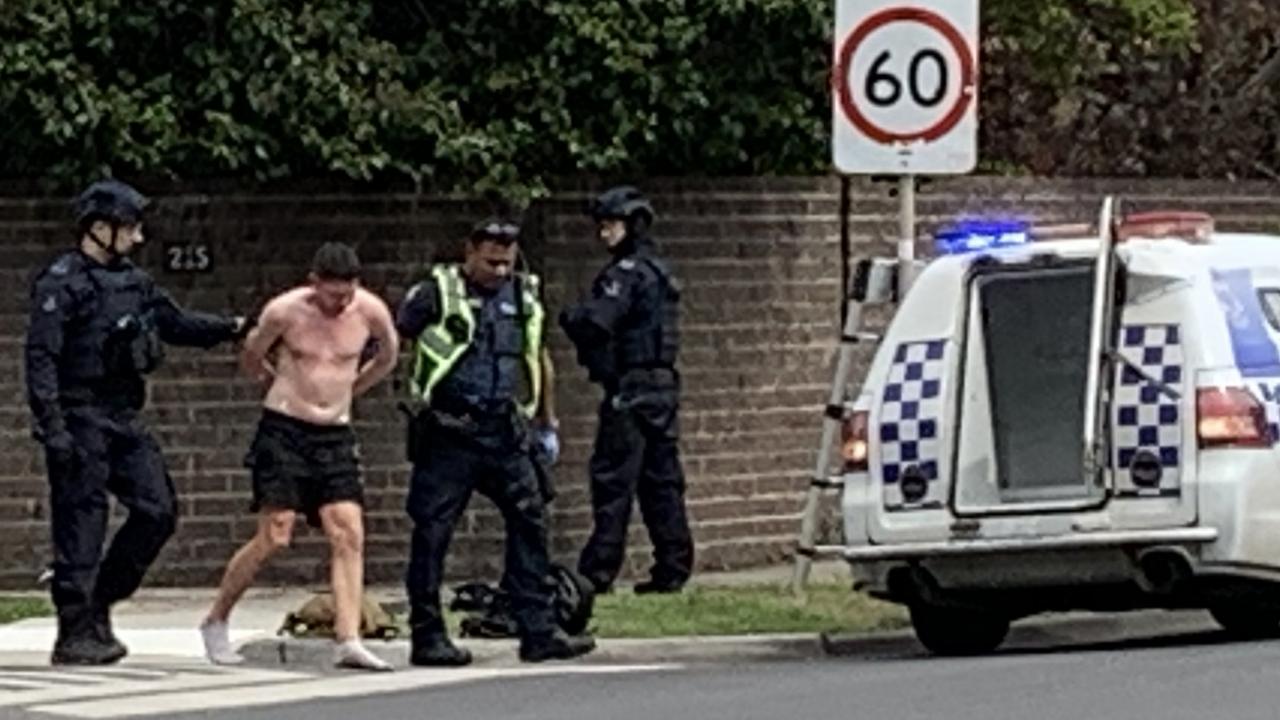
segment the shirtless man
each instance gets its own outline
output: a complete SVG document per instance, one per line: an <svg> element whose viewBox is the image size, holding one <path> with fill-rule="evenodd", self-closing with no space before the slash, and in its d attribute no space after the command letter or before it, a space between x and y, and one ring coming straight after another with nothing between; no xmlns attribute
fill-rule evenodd
<svg viewBox="0 0 1280 720"><path fill-rule="evenodd" d="M352 400L376 384L394 368L398 354L398 337L388 307L375 295L359 286L359 261L350 246L328 242L314 256L309 284L279 294L264 307L257 327L247 336L241 358L244 371L269 387L264 402L263 414L245 463L253 472L253 510L259 513L258 533L231 558L212 608L200 628L208 658L216 664L233 664L243 661L230 645L227 622L232 609L267 559L290 543L296 513L304 513L310 525L322 527L331 544L331 578L336 616L334 662L341 667L388 671L392 667L368 651L359 640L359 627L363 582L362 488L356 442L350 423ZM377 353L362 365L363 351L370 340L376 341Z"/></svg>

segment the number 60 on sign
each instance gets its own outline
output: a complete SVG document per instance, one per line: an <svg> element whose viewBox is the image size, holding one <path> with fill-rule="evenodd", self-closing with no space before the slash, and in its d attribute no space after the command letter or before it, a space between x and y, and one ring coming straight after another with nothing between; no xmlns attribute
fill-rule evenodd
<svg viewBox="0 0 1280 720"><path fill-rule="evenodd" d="M876 0L837 0L833 84L833 158L838 171L849 174L951 174L971 172L977 163L978 0L934 0L915 2Z"/></svg>

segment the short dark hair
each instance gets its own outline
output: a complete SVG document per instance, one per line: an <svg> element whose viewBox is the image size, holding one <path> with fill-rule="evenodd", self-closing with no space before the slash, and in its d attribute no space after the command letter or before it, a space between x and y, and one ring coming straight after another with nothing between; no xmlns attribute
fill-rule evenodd
<svg viewBox="0 0 1280 720"><path fill-rule="evenodd" d="M334 242L327 242L318 249L313 258L311 270L319 280L355 281L359 278L361 269L360 262L354 249L344 243Z"/></svg>

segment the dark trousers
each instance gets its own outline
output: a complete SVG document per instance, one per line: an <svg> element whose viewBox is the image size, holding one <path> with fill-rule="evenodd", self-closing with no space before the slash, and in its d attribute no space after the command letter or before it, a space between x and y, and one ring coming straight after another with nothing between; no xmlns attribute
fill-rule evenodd
<svg viewBox="0 0 1280 720"><path fill-rule="evenodd" d="M652 581L666 585L682 585L691 575L694 551L685 506L685 480L678 449L677 396L674 389L639 389L606 396L599 410L599 424L589 468L594 529L579 558L578 570L601 591L612 586L623 564L633 497L637 499L653 548Z"/></svg>
<svg viewBox="0 0 1280 720"><path fill-rule="evenodd" d="M514 617L523 637L546 635L554 629L548 571L548 539L544 505L528 449L513 445L502 449L476 445L465 437L437 431L415 464L406 508L414 524L406 586L410 602L410 622L415 634L445 634L440 595L446 554L457 521L475 489L493 501L503 516L506 528L505 589L510 592Z"/></svg>
<svg viewBox="0 0 1280 720"><path fill-rule="evenodd" d="M105 410L86 406L69 409L66 414L67 427L74 440L74 450L68 458L47 452L54 553L52 597L61 614L75 614L95 605L103 609L132 595L176 527L177 506L174 488L157 442L133 412ZM108 491L129 510L127 518L115 535L106 554L102 555L108 524Z"/></svg>

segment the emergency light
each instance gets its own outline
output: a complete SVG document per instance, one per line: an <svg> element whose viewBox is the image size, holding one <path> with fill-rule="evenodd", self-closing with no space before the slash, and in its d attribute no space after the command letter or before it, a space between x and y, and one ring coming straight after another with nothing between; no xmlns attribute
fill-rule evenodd
<svg viewBox="0 0 1280 720"><path fill-rule="evenodd" d="M980 220L961 222L937 231L934 235L935 248L939 254L959 254L997 248L1024 245L1030 241L1029 227L1024 223L1014 220Z"/></svg>
<svg viewBox="0 0 1280 720"><path fill-rule="evenodd" d="M1207 213L1187 211L1156 211L1130 215L1124 218L1118 227L1117 240L1122 241L1135 237L1151 239L1179 238L1194 243L1206 243L1214 232L1214 218Z"/></svg>

